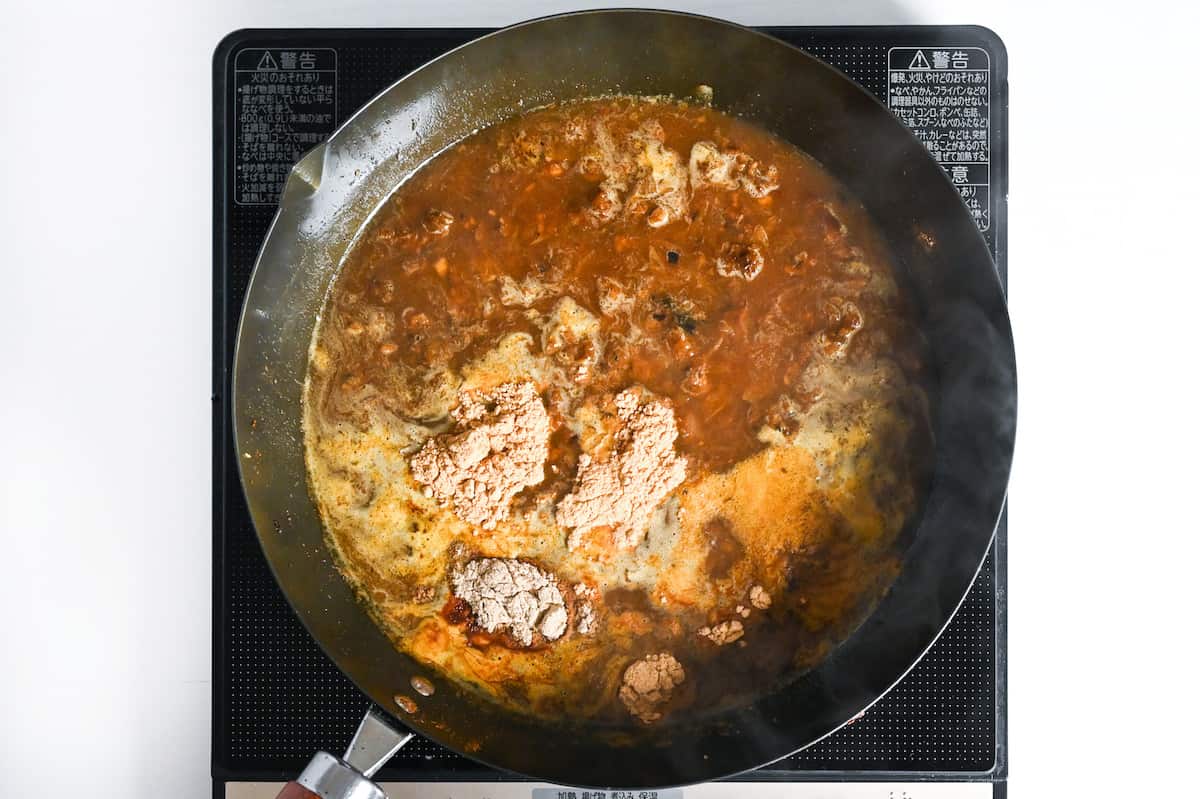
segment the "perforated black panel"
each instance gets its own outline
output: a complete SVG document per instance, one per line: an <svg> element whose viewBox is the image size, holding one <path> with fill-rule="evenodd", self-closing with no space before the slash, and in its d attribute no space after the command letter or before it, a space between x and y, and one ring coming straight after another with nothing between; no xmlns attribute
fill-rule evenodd
<svg viewBox="0 0 1200 799"><path fill-rule="evenodd" d="M219 779L250 779L294 774L315 750L347 742L368 703L308 637L274 583L256 539L240 491L228 425L228 371L241 301L259 247L274 212L273 205L235 203L235 165L255 163L253 118L237 113L248 78L234 68L268 53L277 61L331 48L336 54L335 73L317 79L335 84L336 111L331 128L396 79L427 60L477 35L480 31L249 31L233 35L219 47L214 70L216 219L214 303L214 701L213 770ZM967 599L943 635L910 674L864 716L820 742L751 778L798 779L844 771L871 777L893 772L999 778L1004 776L1003 653L1003 528L998 541ZM773 29L772 32L838 67L887 102L890 47L982 47L990 57L991 225L987 235L1005 277L1006 89L1002 47L988 32L973 28ZM425 740L407 745L382 774L383 779L492 779L500 776Z"/></svg>

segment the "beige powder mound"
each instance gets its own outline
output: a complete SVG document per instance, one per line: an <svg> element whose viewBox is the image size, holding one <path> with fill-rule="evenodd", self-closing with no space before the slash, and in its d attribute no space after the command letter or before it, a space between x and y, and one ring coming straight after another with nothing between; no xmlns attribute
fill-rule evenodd
<svg viewBox="0 0 1200 799"><path fill-rule="evenodd" d="M553 576L531 564L514 559L480 558L469 562L461 569L452 574L451 581L455 595L469 603L478 626L489 632L506 631L524 646L532 645L535 632L548 641L558 640L566 631L568 619L564 598Z"/></svg>
<svg viewBox="0 0 1200 799"><path fill-rule="evenodd" d="M584 601L579 604L578 609L578 620L576 628L580 634L589 635L594 631L596 622L596 613L594 607L590 602Z"/></svg>
<svg viewBox="0 0 1200 799"><path fill-rule="evenodd" d="M686 675L682 664L668 652L649 655L633 663L625 670L618 696L631 714L647 724L662 718L662 706L669 701L675 688L684 682Z"/></svg>
<svg viewBox="0 0 1200 799"><path fill-rule="evenodd" d="M596 590L586 583L576 583L571 589L575 594L576 603L575 608L575 628L583 635L590 636L596 628L596 609L592 602L599 595Z"/></svg>
<svg viewBox="0 0 1200 799"><path fill-rule="evenodd" d="M517 493L544 480L544 464L548 456L549 420L545 407L534 385L529 382L503 384L490 393L470 393L463 396L459 406L451 412L458 430L432 438L410 460L411 475L425 488L425 493L443 503L452 502L456 514L465 521L491 530L508 516L510 503Z"/></svg>
<svg viewBox="0 0 1200 799"><path fill-rule="evenodd" d="M741 621L735 620L728 620L709 627L703 627L698 630L699 635L706 638L720 647L737 641L744 635L744 627Z"/></svg>
<svg viewBox="0 0 1200 799"><path fill-rule="evenodd" d="M579 583L573 586L573 591L578 601L576 606L577 616L576 630L580 633L588 636L594 631L596 623L596 610L591 600L597 599L597 591L584 583Z"/></svg>
<svg viewBox="0 0 1200 799"><path fill-rule="evenodd" d="M758 609L763 610L767 609L772 605L772 600L770 595L762 585L755 585L750 589L749 598L753 606Z"/></svg>
<svg viewBox="0 0 1200 799"><path fill-rule="evenodd" d="M642 399L638 390L627 389L616 396L614 400L622 426L615 436L613 450L607 460L598 463L585 453L580 456L574 489L559 502L555 519L562 527L573 528L567 543L569 550L580 545L584 533L596 527L607 526L613 528L613 544L622 549L635 547L645 533L653 510L686 478L687 461L675 452L674 445L678 432L673 412L669 405L656 399Z"/></svg>

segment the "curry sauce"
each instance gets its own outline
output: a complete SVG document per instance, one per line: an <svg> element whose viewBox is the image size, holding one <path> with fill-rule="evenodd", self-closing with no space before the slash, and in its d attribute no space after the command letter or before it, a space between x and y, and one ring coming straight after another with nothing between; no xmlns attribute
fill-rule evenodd
<svg viewBox="0 0 1200 799"><path fill-rule="evenodd" d="M903 529L920 505L931 446L923 389L923 343L881 238L862 207L813 159L765 131L712 109L663 99L616 97L542 108L480 131L420 168L375 214L341 267L314 338L305 395L305 441L310 484L341 568L395 644L438 672L520 712L593 717L615 723L655 723L741 700L814 664L864 617L897 573ZM486 628L452 587L467 565L494 558L499 572L553 576L553 611L569 621L551 637ZM522 419L536 419L537 446L523 446L521 482L505 484L495 507L473 515L447 497L457 484L435 482L482 440L499 458ZM622 536L614 523L568 529L566 513L605 467L611 484L633 475L662 489L629 511ZM535 403L537 414L503 413L496 391ZM658 428L632 433L642 419L657 419ZM496 480L515 473L494 462ZM462 491L488 490L481 477Z"/></svg>

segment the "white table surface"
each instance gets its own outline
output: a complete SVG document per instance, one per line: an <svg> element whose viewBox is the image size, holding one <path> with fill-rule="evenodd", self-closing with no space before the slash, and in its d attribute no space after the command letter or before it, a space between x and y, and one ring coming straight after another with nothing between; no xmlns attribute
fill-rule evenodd
<svg viewBox="0 0 1200 799"><path fill-rule="evenodd" d="M205 797L209 795L210 599L211 52L224 33L247 26L493 26L572 7L554 2L445 2L414 5L376 0L163 1L5 2L0 52L0 152L4 153L0 216L0 526L4 556L0 579L0 792L13 796ZM1021 378L1020 436L1011 492L1011 784L1016 796L1185 795L1181 773L1193 765L1194 659L1185 656L1181 636L1194 634L1197 537L1196 425L1197 303L1195 120L1197 74L1184 20L1166 1L1123 5L1124 15L1091 3L876 0L854 3L808 1L666 4L754 24L977 23L996 29L1009 49L1011 93L1010 293Z"/></svg>

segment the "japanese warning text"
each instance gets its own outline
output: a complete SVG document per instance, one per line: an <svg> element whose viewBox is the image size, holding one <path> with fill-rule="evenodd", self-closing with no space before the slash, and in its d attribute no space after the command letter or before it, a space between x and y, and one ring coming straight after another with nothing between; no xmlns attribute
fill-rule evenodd
<svg viewBox="0 0 1200 799"><path fill-rule="evenodd" d="M988 53L979 47L945 48L894 47L889 50L888 105L895 114L912 129L934 157L947 171L981 230L990 229L990 176L991 154L990 121L990 65Z"/></svg>
<svg viewBox="0 0 1200 799"><path fill-rule="evenodd" d="M336 127L336 51L327 47L295 50L248 48L238 52L235 58L235 202L244 205L275 205L292 165L306 152L329 136Z"/></svg>

